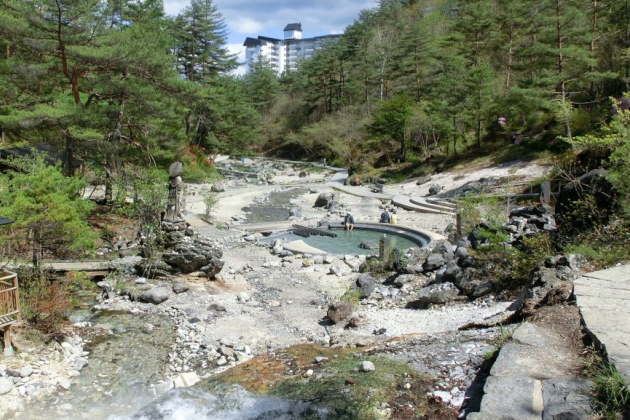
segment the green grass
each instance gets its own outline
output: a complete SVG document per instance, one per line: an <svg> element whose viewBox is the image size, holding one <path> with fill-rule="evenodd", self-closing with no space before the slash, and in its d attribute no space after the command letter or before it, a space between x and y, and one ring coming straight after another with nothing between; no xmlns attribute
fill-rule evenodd
<svg viewBox="0 0 630 420"><path fill-rule="evenodd" d="M256 358L236 366L208 380L199 386L211 391L221 386L237 384L252 392L275 396L280 398L311 402L319 406L331 409L327 418L369 420L383 418L402 418L409 419L432 418L455 418L453 413L441 412L444 408L431 403L427 398L431 383L429 378L413 370L408 364L382 356L376 356L348 348L334 348L306 344L295 346ZM376 369L371 372L361 372L358 368L364 360L373 362ZM319 364L314 362L315 356L324 356L329 360ZM385 404L391 408L392 413L384 413L379 409ZM315 372L310 376L304 374L310 369Z"/></svg>
<svg viewBox="0 0 630 420"><path fill-rule="evenodd" d="M582 255L597 269L611 266L619 262L630 261L630 247L626 244L619 244L611 243L607 244L599 243L595 246L588 243L582 243L567 246L565 249L566 253Z"/></svg>
<svg viewBox="0 0 630 420"><path fill-rule="evenodd" d="M362 296L362 292L360 290L353 287L353 288L348 289L340 298L341 301L349 303L354 305L358 305L360 302Z"/></svg>
<svg viewBox="0 0 630 420"><path fill-rule="evenodd" d="M616 419L622 413L630 407L630 390L625 383L624 378L614 366L606 364L600 367L598 372L593 379L593 393L594 397L592 404L595 411L600 415L606 419Z"/></svg>
<svg viewBox="0 0 630 420"><path fill-rule="evenodd" d="M412 383L412 387L416 389L417 394L413 392L406 392L406 397L415 400L413 405L420 410L425 403L419 389L423 388L424 378L415 373L404 363L381 357L377 357L347 354L329 362L311 378L296 377L285 381L273 388L272 394L280 397L298 400L315 401L333 410L334 418L345 419L372 419L382 417L378 410L382 404L398 398L401 391L403 382ZM377 368L372 372L357 372L357 368L363 360L372 361Z"/></svg>

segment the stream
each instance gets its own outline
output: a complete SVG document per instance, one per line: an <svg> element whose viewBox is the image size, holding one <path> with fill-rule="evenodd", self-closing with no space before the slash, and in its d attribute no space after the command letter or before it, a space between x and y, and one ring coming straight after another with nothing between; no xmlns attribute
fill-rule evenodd
<svg viewBox="0 0 630 420"><path fill-rule="evenodd" d="M89 352L89 363L85 366L68 391L33 405L25 412L22 419L50 419L52 406L59 411L59 418L94 419L103 419L135 412L156 398L151 386L162 380L165 368L168 364L168 354L175 339L173 323L168 318L152 314L137 314L110 312L93 315L89 320L98 333L91 337L85 350Z"/></svg>

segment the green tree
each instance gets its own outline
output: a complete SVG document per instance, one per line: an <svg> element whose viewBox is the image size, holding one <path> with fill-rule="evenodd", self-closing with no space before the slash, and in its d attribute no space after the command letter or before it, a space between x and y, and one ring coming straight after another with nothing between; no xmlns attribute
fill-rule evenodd
<svg viewBox="0 0 630 420"><path fill-rule="evenodd" d="M49 166L41 156L12 163L20 169L10 171L0 177L0 213L15 219L15 227L26 229L32 248L32 260L34 265L38 266L45 247L61 242L71 249L87 250L93 246L95 235L86 222L87 215L94 206L91 202L80 197L85 183L80 177L65 177L59 167Z"/></svg>
<svg viewBox="0 0 630 420"><path fill-rule="evenodd" d="M369 128L372 133L395 141L400 144L399 156L400 162L405 162L407 157L406 137L406 129L408 121L412 113L412 101L406 96L402 95L398 95L386 101L384 101L374 115L373 121Z"/></svg>
<svg viewBox="0 0 630 420"><path fill-rule="evenodd" d="M251 103L259 113L263 114L269 111L272 102L276 96L280 91L280 84L277 76L270 64L261 58L251 67L249 72L243 77L242 82L244 91Z"/></svg>
<svg viewBox="0 0 630 420"><path fill-rule="evenodd" d="M237 66L235 57L228 52L226 45L227 29L224 21L213 0L191 0L191 4L174 21L177 44L176 52L180 71L189 81L199 82L208 77L215 76L219 73L230 71Z"/></svg>
<svg viewBox="0 0 630 420"><path fill-rule="evenodd" d="M176 75L174 58L168 53L172 46L162 13L161 3L154 0L139 1L121 0L106 3L98 1L47 0L43 2L7 0L0 14L0 34L7 43L6 54L2 61L0 90L14 96L2 103L0 122L5 140L12 142L27 141L32 144L42 143L51 144L64 151L64 168L66 175L73 175L78 158L104 174L108 197L112 198L111 178L123 170L126 163L139 161L145 164L172 159L185 140L182 118L184 101L191 88Z"/></svg>
<svg viewBox="0 0 630 420"><path fill-rule="evenodd" d="M599 131L588 135L575 137L568 140L576 146L607 150L610 154L610 180L620 194L622 205L627 215L630 216L630 110L621 108L615 104L616 114L612 121L602 127Z"/></svg>

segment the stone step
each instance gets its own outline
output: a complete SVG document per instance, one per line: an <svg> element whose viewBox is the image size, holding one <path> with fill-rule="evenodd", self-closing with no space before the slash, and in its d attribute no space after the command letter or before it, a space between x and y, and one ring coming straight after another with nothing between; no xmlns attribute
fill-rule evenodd
<svg viewBox="0 0 630 420"><path fill-rule="evenodd" d="M420 207L428 207L426 208L437 210L448 213L455 213L455 210L453 208L433 203L428 202L426 199L418 197L411 197L410 200L411 203Z"/></svg>
<svg viewBox="0 0 630 420"><path fill-rule="evenodd" d="M443 207L449 208L453 210L457 210L457 206L456 204L446 200L447 199L439 199L428 197L427 196L426 201L429 203L439 205Z"/></svg>
<svg viewBox="0 0 630 420"><path fill-rule="evenodd" d="M400 195L402 196L396 196L392 199L392 203L397 206L407 210L414 211L422 213L435 214L448 215L452 216L454 213L450 212L446 210L442 210L425 206L418 205L411 202L410 197Z"/></svg>

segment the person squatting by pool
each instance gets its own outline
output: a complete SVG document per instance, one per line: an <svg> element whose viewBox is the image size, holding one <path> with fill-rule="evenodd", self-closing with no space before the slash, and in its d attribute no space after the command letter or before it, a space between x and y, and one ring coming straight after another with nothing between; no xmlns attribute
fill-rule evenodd
<svg viewBox="0 0 630 420"><path fill-rule="evenodd" d="M391 216L388 210L386 208L381 215L380 218L380 223L389 224L391 223Z"/></svg>
<svg viewBox="0 0 630 420"><path fill-rule="evenodd" d="M344 226L345 230L349 231L353 231L354 227L355 221L353 217L350 213L347 213L344 219Z"/></svg>

